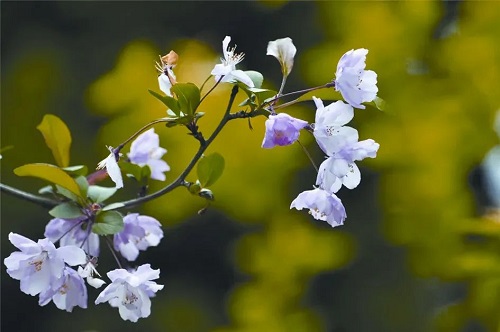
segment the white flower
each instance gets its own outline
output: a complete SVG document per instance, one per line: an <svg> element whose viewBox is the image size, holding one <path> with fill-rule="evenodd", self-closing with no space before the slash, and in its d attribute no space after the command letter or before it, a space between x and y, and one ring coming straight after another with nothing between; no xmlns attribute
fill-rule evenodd
<svg viewBox="0 0 500 332"><path fill-rule="evenodd" d="M365 106L360 103L373 101L376 97L378 90L376 85L377 81L377 75L374 71L368 70L364 70L366 57L368 50L364 49L357 49L346 52L340 59L337 67L335 83L335 89L340 92L345 100L351 105L356 108L365 109Z"/></svg>
<svg viewBox="0 0 500 332"><path fill-rule="evenodd" d="M159 278L159 270L152 270L149 264L145 264L138 267L136 271L130 272L124 269L118 269L108 272L107 275L112 282L101 292L95 302L97 304L107 302L113 307L118 307L120 315L123 320L129 320L136 323L139 318L144 318L149 316L151 312L151 304L150 297L153 297L157 291L163 289L163 285L159 285L151 280Z"/></svg>
<svg viewBox="0 0 500 332"><path fill-rule="evenodd" d="M236 54L235 51L236 47L229 48L230 36L226 36L223 41L223 48L224 58L221 58L221 64L216 64L211 73L211 74L215 76L215 81L228 82L232 83L237 80L245 84L250 87L254 87L254 84L250 77L244 72L236 69L236 65L242 61L244 57L243 53Z"/></svg>
<svg viewBox="0 0 500 332"><path fill-rule="evenodd" d="M152 128L137 137L132 143L128 157L131 163L136 164L142 167L146 165L150 168L151 174L151 178L158 180L163 181L167 178L163 173L170 170L169 165L160 158L167 152L167 150L159 146L159 136L154 132L154 128Z"/></svg>
<svg viewBox="0 0 500 332"><path fill-rule="evenodd" d="M173 71L178 59L178 55L172 50L166 55L160 58L160 63L156 62L156 67L160 74L158 77L159 87L160 85L160 90L164 92L168 96L173 97L170 90L172 86L176 83L176 77Z"/></svg>
<svg viewBox="0 0 500 332"><path fill-rule="evenodd" d="M102 280L98 278L93 278L94 274L95 274L100 277L101 277L99 273L97 271L94 264L94 259L90 259L87 263L83 269L80 265L78 268L78 273L82 278L86 278L88 284L95 288L99 288L106 283Z"/></svg>
<svg viewBox="0 0 500 332"><path fill-rule="evenodd" d="M113 148L109 145L108 149L110 152L109 156L103 160L98 163L97 169L102 169L106 168L106 170L108 174L112 181L116 183L116 188L122 188L123 186L123 181L120 169L117 162L117 159L114 152L113 153Z"/></svg>
<svg viewBox="0 0 500 332"><path fill-rule="evenodd" d="M356 129L344 125L351 121L354 115L354 109L348 104L346 104L342 101L335 102L325 107L321 99L314 97L313 98L317 108L315 119L314 130L313 134L320 148L329 156L338 151L341 147L345 145L347 141L352 141L353 137L357 140L358 134Z"/></svg>
<svg viewBox="0 0 500 332"><path fill-rule="evenodd" d="M345 209L340 199L334 194L319 188L315 188L315 189L302 192L298 196L291 204L290 208L295 208L300 211L304 208L309 209L309 212L315 219L325 221L333 227L342 225L346 217Z"/></svg>
<svg viewBox="0 0 500 332"><path fill-rule="evenodd" d="M293 43L291 38L287 37L268 42L267 51L266 55L271 55L275 57L279 62L281 66L282 72L284 77L287 77L290 73L292 69L294 62L294 57L297 51L297 50Z"/></svg>

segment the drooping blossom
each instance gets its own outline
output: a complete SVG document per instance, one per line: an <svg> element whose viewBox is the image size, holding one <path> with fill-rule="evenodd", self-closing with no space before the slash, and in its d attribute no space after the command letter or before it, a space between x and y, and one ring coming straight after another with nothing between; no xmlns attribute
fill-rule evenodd
<svg viewBox="0 0 500 332"><path fill-rule="evenodd" d="M283 76L286 77L289 75L293 67L294 61L294 57L297 51L297 50L293 43L291 38L287 37L268 42L267 51L266 55L271 55L275 57L280 63Z"/></svg>
<svg viewBox="0 0 500 332"><path fill-rule="evenodd" d="M245 84L250 87L254 87L254 84L250 77L244 72L236 69L236 65L242 61L244 57L244 53L235 53L236 46L232 48L228 47L231 40L231 36L226 36L222 42L223 48L223 52L224 56L221 60L221 64L216 64L212 71L210 75L214 75L216 81L227 82L231 83L235 81L239 81Z"/></svg>
<svg viewBox="0 0 500 332"><path fill-rule="evenodd" d="M114 248L121 253L123 257L130 261L134 261L139 255L139 250L143 251L152 246L157 246L163 237L163 233L160 222L152 217L141 215L136 213L126 215L123 220L124 226L122 231L114 235Z"/></svg>
<svg viewBox="0 0 500 332"><path fill-rule="evenodd" d="M50 288L54 289L60 287L63 282L63 272L66 264L72 266L86 263L86 257L85 253L81 248L74 246L64 246L56 249L53 243L49 240L45 238L35 242L19 234L9 233L9 241L20 250L12 253L9 257L5 258L4 263L7 268L7 272L13 279L20 280L20 289L25 293L34 296Z"/></svg>
<svg viewBox="0 0 500 332"><path fill-rule="evenodd" d="M160 158L167 152L167 150L159 146L159 136L155 132L153 127L140 135L132 142L128 157L131 163L137 164L142 167L146 165L150 168L151 174L151 178L162 181L166 179L164 172L169 171L170 167L165 161Z"/></svg>
<svg viewBox="0 0 500 332"><path fill-rule="evenodd" d="M124 320L129 320L136 323L139 318L144 318L149 316L151 312L151 304L150 297L153 297L157 291L163 289L163 285L160 285L151 280L159 279L159 270L152 270L149 264L145 264L138 267L136 271L130 272L124 269L118 269L108 272L107 275L112 282L100 293L95 302L97 304L107 302L113 307L118 307L120 316Z"/></svg>
<svg viewBox="0 0 500 332"><path fill-rule="evenodd" d="M276 115L270 115L266 122L265 121L266 130L262 145L263 148L271 148L278 145L283 146L290 145L298 139L301 129L305 128L308 124L306 121L295 118L285 113L280 113Z"/></svg>
<svg viewBox="0 0 500 332"><path fill-rule="evenodd" d="M317 177L316 184L322 188L332 193L337 192L343 184L347 189L353 189L359 185L361 178L361 174L358 167L355 162L362 160L367 157L371 158L375 158L380 145L371 139L358 141L357 132L355 136L350 136L340 150L331 154L320 166Z"/></svg>
<svg viewBox="0 0 500 332"><path fill-rule="evenodd" d="M357 130L344 125L351 121L354 115L354 110L350 105L340 101L334 102L325 107L321 99L319 98L313 97L316 107L317 107L313 134L320 148L328 155L337 152L352 137L357 137Z"/></svg>
<svg viewBox="0 0 500 332"><path fill-rule="evenodd" d="M172 69L177 65L178 55L172 49L167 55L160 57L160 62L155 65L160 74L158 77L159 86L161 91L165 93L168 96L172 97L171 88L176 82L176 77Z"/></svg>
<svg viewBox="0 0 500 332"><path fill-rule="evenodd" d="M71 312L76 305L82 308L87 308L87 289L82 277L73 269L66 266L63 271L62 280L62 286L55 288L48 288L40 294L39 301L39 305L43 306L47 304L52 300L58 309L64 310Z"/></svg>
<svg viewBox="0 0 500 332"><path fill-rule="evenodd" d="M96 275L100 277L101 277L99 273L97 271L95 265L95 263L97 260L96 256L92 258L88 259L83 269L80 265L78 268L78 273L81 277L86 279L88 284L95 288L99 288L106 283L101 279L93 277Z"/></svg>
<svg viewBox="0 0 500 332"><path fill-rule="evenodd" d="M110 153L108 157L98 163L97 169L103 169L105 168L109 176L116 186L116 188L123 188L123 180L120 169L117 162L119 158L119 155L115 154L113 147L109 146L108 149Z"/></svg>
<svg viewBox="0 0 500 332"><path fill-rule="evenodd" d="M315 188L315 189L302 192L298 196L291 204L290 208L295 208L300 211L304 208L309 209L309 212L315 219L325 221L333 227L342 225L346 217L345 209L340 199L334 194L320 188Z"/></svg>
<svg viewBox="0 0 500 332"><path fill-rule="evenodd" d="M60 247L61 246L75 245L83 249L88 255L97 257L99 254L99 236L90 230L86 215L75 219L67 219L55 218L49 221L49 222L46 226L44 236L54 243L59 240Z"/></svg>
<svg viewBox="0 0 500 332"><path fill-rule="evenodd" d="M376 97L378 91L377 82L377 75L374 71L368 70L364 70L366 65L365 63L368 50L361 48L362 49L351 50L345 53L341 58L337 66L335 85L335 89L340 92L345 100L351 105L356 108L365 109L365 106L361 103L373 101Z"/></svg>

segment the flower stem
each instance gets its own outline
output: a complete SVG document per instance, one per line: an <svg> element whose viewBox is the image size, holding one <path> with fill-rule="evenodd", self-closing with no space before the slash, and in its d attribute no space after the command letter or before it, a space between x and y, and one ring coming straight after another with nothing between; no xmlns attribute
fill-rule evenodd
<svg viewBox="0 0 500 332"><path fill-rule="evenodd" d="M123 147L133 139L134 139L145 130L154 125L158 123L167 122L169 122L169 120L164 118L162 118L153 121L145 125L137 131L122 143L115 148L113 152L117 155Z"/></svg>
<svg viewBox="0 0 500 332"><path fill-rule="evenodd" d="M36 204L46 208L52 208L59 204L59 202L51 199L29 193L13 187L0 183L0 191L4 192L10 195Z"/></svg>
<svg viewBox="0 0 500 332"><path fill-rule="evenodd" d="M108 247L112 254L120 269L122 269L123 268L121 263L112 245L111 241L108 236L104 236L106 242Z"/></svg>
<svg viewBox="0 0 500 332"><path fill-rule="evenodd" d="M298 140L297 139L298 144L299 144L310 161L314 168L315 168L316 172L319 172L319 170L312 157L304 145Z"/></svg>
<svg viewBox="0 0 500 332"><path fill-rule="evenodd" d="M267 105L271 105L279 99L299 94L300 95L302 95L309 92L325 88L335 87L335 83L333 81L327 83L323 85L310 88L291 92L284 94L278 94L277 96L263 104L262 107L264 107Z"/></svg>

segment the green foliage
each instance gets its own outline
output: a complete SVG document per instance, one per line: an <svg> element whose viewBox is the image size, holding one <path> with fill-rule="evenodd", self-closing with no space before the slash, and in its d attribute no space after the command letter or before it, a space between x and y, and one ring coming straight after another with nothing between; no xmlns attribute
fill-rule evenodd
<svg viewBox="0 0 500 332"><path fill-rule="evenodd" d="M254 84L254 87L257 88L261 88L261 87L263 83L264 79L263 75L259 72L251 70L247 71L244 72L250 77L250 78Z"/></svg>
<svg viewBox="0 0 500 332"><path fill-rule="evenodd" d="M79 186L75 180L59 167L50 164L38 163L28 164L18 167L14 169L14 173L19 176L30 176L39 178L50 182L68 190L75 195L79 197L85 197L82 193Z"/></svg>
<svg viewBox="0 0 500 332"><path fill-rule="evenodd" d="M85 176L88 174L88 170L87 166L83 165L75 165L77 166L73 166L63 167L62 169L72 176Z"/></svg>
<svg viewBox="0 0 500 332"><path fill-rule="evenodd" d="M65 123L57 116L50 114L46 114L43 118L42 122L36 127L42 134L47 145L51 150L57 165L61 167L67 167L69 164L70 155L69 155L72 138L69 130Z"/></svg>
<svg viewBox="0 0 500 332"><path fill-rule="evenodd" d="M224 169L225 163L223 156L218 153L213 153L203 157L199 161L197 167L197 173L200 184L203 187L208 187L215 183L219 178L222 174Z"/></svg>
<svg viewBox="0 0 500 332"><path fill-rule="evenodd" d="M180 116L181 108L180 104L179 103L175 98L168 96L164 96L157 93L151 90L148 90L150 94L160 101L172 111L173 111L175 115Z"/></svg>
<svg viewBox="0 0 500 332"><path fill-rule="evenodd" d="M178 83L173 85L171 89L172 93L175 93L181 110L185 114L192 117L194 114L200 102L200 90L195 84L191 83Z"/></svg>
<svg viewBox="0 0 500 332"><path fill-rule="evenodd" d="M56 218L68 219L72 219L77 218L83 215L83 213L80 207L76 206L73 202L67 202L60 204L55 207L49 211L50 215Z"/></svg>
<svg viewBox="0 0 500 332"><path fill-rule="evenodd" d="M124 225L122 216L119 212L113 211L102 211L98 213L95 219L95 222L92 227L92 231L97 234L102 235L110 235L115 234L119 232L123 229Z"/></svg>

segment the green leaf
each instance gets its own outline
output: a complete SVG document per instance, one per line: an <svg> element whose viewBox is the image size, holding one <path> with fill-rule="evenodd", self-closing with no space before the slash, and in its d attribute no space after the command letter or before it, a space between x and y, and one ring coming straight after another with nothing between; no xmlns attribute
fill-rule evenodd
<svg viewBox="0 0 500 332"><path fill-rule="evenodd" d="M101 212L97 214L95 222L92 227L92 231L97 234L102 235L110 235L115 234L119 232L123 229L124 225L122 216L119 212L115 211L105 211L101 210Z"/></svg>
<svg viewBox="0 0 500 332"><path fill-rule="evenodd" d="M92 201L96 203L100 203L106 200L115 194L117 190L117 188L111 187L111 188L94 185L92 185L88 187L87 195Z"/></svg>
<svg viewBox="0 0 500 332"><path fill-rule="evenodd" d="M176 95L182 112L188 115L194 115L195 112L200 102L200 91L196 85L192 83L178 83L172 86L171 91Z"/></svg>
<svg viewBox="0 0 500 332"><path fill-rule="evenodd" d="M77 202L83 200L81 201L85 200L81 197L73 193L67 189L56 184L55 186L56 188L57 193L61 194L63 196L73 201Z"/></svg>
<svg viewBox="0 0 500 332"><path fill-rule="evenodd" d="M256 88L260 88L262 86L264 78L262 74L259 72L251 70L247 71L244 72L250 77L250 78L254 84L255 89Z"/></svg>
<svg viewBox="0 0 500 332"><path fill-rule="evenodd" d="M119 203L112 203L102 208L102 211L106 211L111 210L118 209L124 206L124 205L125 204L117 202Z"/></svg>
<svg viewBox="0 0 500 332"><path fill-rule="evenodd" d="M14 169L14 173L19 176L30 176L40 178L50 182L58 185L68 190L77 196L82 197L79 186L75 180L60 168L56 166L50 164L38 163L28 164L18 167Z"/></svg>
<svg viewBox="0 0 500 332"><path fill-rule="evenodd" d="M181 107L180 107L179 103L175 98L168 96L163 96L151 90L148 90L151 95L152 95L160 101L176 114L178 116L179 116Z"/></svg>
<svg viewBox="0 0 500 332"><path fill-rule="evenodd" d="M87 197L87 192L89 185L89 184L85 176L79 176L75 178L74 178L79 187L83 197Z"/></svg>
<svg viewBox="0 0 500 332"><path fill-rule="evenodd" d="M69 130L65 123L61 119L54 115L50 114L46 114L43 118L42 122L36 127L42 134L48 147L50 148L55 159L57 165L61 167L68 167L70 158L69 154L72 138Z"/></svg>
<svg viewBox="0 0 500 332"><path fill-rule="evenodd" d="M54 194L54 189L52 185L49 185L45 186L39 189L38 192L40 194Z"/></svg>
<svg viewBox="0 0 500 332"><path fill-rule="evenodd" d="M376 108L382 111L385 110L386 102L382 98L376 97L373 101L374 105L375 103Z"/></svg>
<svg viewBox="0 0 500 332"><path fill-rule="evenodd" d="M66 202L61 204L60 204L55 207L49 211L50 215L56 218L67 219L72 219L80 217L80 216L84 215L81 209L71 202Z"/></svg>
<svg viewBox="0 0 500 332"><path fill-rule="evenodd" d="M202 158L198 163L197 168L197 172L198 178L202 187L206 187L210 186L216 182L218 178L222 175L224 169L225 163L224 158L218 153L213 153L209 155Z"/></svg>
<svg viewBox="0 0 500 332"><path fill-rule="evenodd" d="M146 171L143 170L143 168L147 168L149 169L150 168L146 165L142 167L136 164L130 163L131 162L120 161L119 164L120 168L124 174L125 173L128 176L134 177L137 181L141 182Z"/></svg>
<svg viewBox="0 0 500 332"><path fill-rule="evenodd" d="M277 91L266 89L252 88L248 89L253 93L254 93L257 98L259 102L259 105L262 105L266 100L275 96L276 96L277 92Z"/></svg>
<svg viewBox="0 0 500 332"><path fill-rule="evenodd" d="M76 166L72 166L61 168L65 171L71 175L76 176L86 176L88 172L88 170L87 166L83 165L78 165Z"/></svg>

